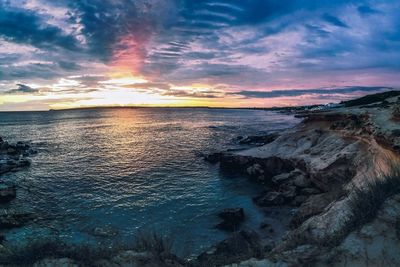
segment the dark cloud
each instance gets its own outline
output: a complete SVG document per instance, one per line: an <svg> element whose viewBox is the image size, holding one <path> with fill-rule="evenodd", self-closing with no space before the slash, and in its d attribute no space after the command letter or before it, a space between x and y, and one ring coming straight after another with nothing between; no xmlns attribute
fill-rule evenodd
<svg viewBox="0 0 400 267"><path fill-rule="evenodd" d="M219 98L223 96L220 92L212 91L213 90L208 91L194 92L183 90L172 90L162 93L162 95L166 96L170 96L186 98L208 98L210 99L215 98Z"/></svg>
<svg viewBox="0 0 400 267"><path fill-rule="evenodd" d="M60 48L70 50L74 50L78 49L78 42L73 36L67 35L58 27L43 22L38 15L28 10L22 9L14 9L0 2L0 37L12 42L31 45L36 47L49 49Z"/></svg>
<svg viewBox="0 0 400 267"><path fill-rule="evenodd" d="M312 94L323 95L346 94L350 94L356 92L362 92L366 93L387 90L393 90L393 88L383 87L371 87L351 86L353 87L335 88L328 88L306 89L292 89L284 90L262 91L243 91L232 93L230 94L241 96L248 98L266 98L287 97L295 97Z"/></svg>
<svg viewBox="0 0 400 267"><path fill-rule="evenodd" d="M333 25L338 27L349 28L349 26L337 17L334 16L327 13L325 13L322 18L323 18L323 20Z"/></svg>
<svg viewBox="0 0 400 267"><path fill-rule="evenodd" d="M59 67L65 70L71 71L80 70L81 68L81 66L75 62L67 61L59 61L58 64Z"/></svg>
<svg viewBox="0 0 400 267"><path fill-rule="evenodd" d="M363 16L369 16L367 15L377 14L381 13L381 12L375 9L374 9L367 5L362 5L357 8L357 9L359 13Z"/></svg>
<svg viewBox="0 0 400 267"><path fill-rule="evenodd" d="M124 85L123 87L127 88L140 89L149 89L154 88L159 89L168 90L172 87L168 84L164 83L159 83L153 82L151 83L137 83L129 85Z"/></svg>
<svg viewBox="0 0 400 267"><path fill-rule="evenodd" d="M16 89L12 89L5 92L3 93L8 94L34 94L39 92L40 91L29 86L22 84L17 84L17 88Z"/></svg>
<svg viewBox="0 0 400 267"><path fill-rule="evenodd" d="M400 4L394 1L350 0L297 0L287 1L265 0L61 0L35 0L29 6L12 1L0 1L0 80L27 83L33 79L49 83L71 76L85 88L101 87L98 82L106 79L107 68L115 66L146 78L149 83L130 85L133 88L163 93L175 85L186 85L194 83L224 84L229 91L233 88L267 88L273 85L294 87L298 84L314 87L336 84L330 80L357 71L365 77L400 71L400 59ZM389 84L383 78L371 84L392 85L400 80L392 78ZM14 51L8 51L9 47L2 44L2 39L18 46ZM355 76L353 81L345 80L346 84L369 83ZM91 67L91 63L105 64L97 69ZM34 46L33 50L25 51L23 45ZM267 95L271 93L254 91L255 95ZM199 94L179 91L171 94ZM219 94L202 94L209 98ZM37 8L30 7L35 3L41 3ZM327 93L315 90L314 95ZM243 91L244 96L253 91Z"/></svg>

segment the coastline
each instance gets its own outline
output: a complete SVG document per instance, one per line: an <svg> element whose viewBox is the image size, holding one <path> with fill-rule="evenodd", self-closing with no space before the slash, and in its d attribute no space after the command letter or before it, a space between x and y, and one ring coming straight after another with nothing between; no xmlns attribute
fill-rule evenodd
<svg viewBox="0 0 400 267"><path fill-rule="evenodd" d="M212 163L219 163L221 170L241 173L264 188L264 193L253 198L254 202L266 211L266 221L255 231L240 228L242 222L247 214L237 216L238 210L229 210L219 217L224 221L233 222L232 236L214 246L189 262L179 259L169 252L159 251L135 251L136 247L124 248L116 252L99 266L115 266L111 264L139 263L144 260L160 266L222 266L232 264L232 266L324 266L329 263L335 266L344 266L345 262L362 265L367 261L371 264L379 264L384 254L392 264L400 264L396 251L400 246L397 229L400 217L400 196L393 192L384 198L374 217L361 223L352 217L351 203L358 193L370 190L370 184L384 179L384 175L392 175L391 168L400 161L400 130L398 126L398 107L400 103L398 97L390 97L373 103L323 110L298 112L298 116L303 117L303 122L293 128L274 134L263 136L252 136L240 139L243 144L252 144L252 148L216 153L205 157ZM28 157L36 153L27 143L19 142L2 150L1 170L15 171L28 166ZM278 230L268 223L268 217L281 216L284 227ZM74 267L75 259L57 259L53 264L65 262ZM23 222L34 219L31 215L19 216ZM11 197L15 193L9 185L7 189ZM377 249L374 254L369 254L371 246ZM0 244L0 251L5 254L6 249ZM265 236L260 236L257 231L265 232Z"/></svg>
<svg viewBox="0 0 400 267"><path fill-rule="evenodd" d="M400 249L400 241L393 231L397 226L400 218L399 187L400 179L397 167L400 161L398 114L400 98L391 96L381 99L379 94L368 104L352 101L351 105L325 110L303 112L297 115L305 119L298 126L283 132L278 137L267 144L241 151L218 153L207 157L212 163L219 162L221 169L234 170L244 174L264 187L264 193L253 198L254 202L263 207L292 207L294 212L289 222L289 229L278 242L260 242L258 248L264 251L258 260L254 259L235 266L325 266L364 265L368 264L379 265L383 259L392 264L400 264L400 258L388 246ZM368 203L375 209L369 217L367 212L353 209L355 201L361 207L369 208ZM224 260L214 254L208 261ZM237 259L230 261L225 256L225 264L238 263ZM374 196L381 188L385 188L379 197ZM390 182L393 190L387 189ZM368 219L363 220L363 212ZM256 256L248 253L247 257ZM365 199L359 200L361 194ZM356 247L351 242L357 243Z"/></svg>

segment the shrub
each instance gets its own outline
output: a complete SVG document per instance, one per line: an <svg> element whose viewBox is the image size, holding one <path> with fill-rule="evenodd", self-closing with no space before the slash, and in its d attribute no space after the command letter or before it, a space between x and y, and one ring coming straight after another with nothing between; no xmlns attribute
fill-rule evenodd
<svg viewBox="0 0 400 267"><path fill-rule="evenodd" d="M112 258L122 251L132 250L139 252L149 252L154 258L162 259L176 256L171 256L172 242L167 238L152 232L142 232L135 238L131 244L127 243L121 244L118 243L110 245L79 245L67 244L57 238L50 238L39 240L28 241L23 245L7 247L9 253L4 253L0 254L0 265L5 264L9 264L19 266L26 266L47 258L68 258L73 260L83 266L94 266L96 261L103 260L108 260Z"/></svg>
<svg viewBox="0 0 400 267"><path fill-rule="evenodd" d="M381 207L388 198L400 192L400 167L393 167L392 170L389 174L377 179L370 179L361 187L353 186L353 189L350 193L348 205L350 210L350 216L342 222L343 227L337 233L326 240L324 240L322 245L328 247L333 247L339 245L348 234L358 229L375 219Z"/></svg>
<svg viewBox="0 0 400 267"><path fill-rule="evenodd" d="M400 193L400 169L396 166L389 175L385 175L380 179L375 179L366 183L364 187L360 188L355 186L350 199L349 206L352 214L351 219L356 225L356 226L360 225L361 226L373 220L376 216L379 210L386 199L392 196L397 193Z"/></svg>

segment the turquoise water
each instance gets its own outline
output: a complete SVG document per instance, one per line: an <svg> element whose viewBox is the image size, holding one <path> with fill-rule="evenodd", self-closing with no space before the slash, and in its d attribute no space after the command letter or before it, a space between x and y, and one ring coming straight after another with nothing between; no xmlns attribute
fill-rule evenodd
<svg viewBox="0 0 400 267"><path fill-rule="evenodd" d="M175 251L181 255L197 253L226 237L226 233L212 227L219 221L215 214L223 208L240 206L245 208L247 219L244 227L252 227L262 221L263 213L251 202L251 196L260 191L259 187L242 178L222 173L217 166L209 164L202 159L201 154L232 148L240 148L235 140L237 136L263 134L293 126L298 121L290 116L259 110L178 109L156 108L139 109L121 108L22 113L0 113L0 136L11 141L31 141L39 152L32 160L32 166L25 171L3 175L0 179L14 182L20 186L16 200L11 203L11 207L33 211L39 219L23 228L6 232L7 239L12 243L49 236L57 236L68 242L80 243L84 242L104 243L130 239L140 230L154 230L170 236L175 240ZM95 227L110 228L115 235L105 237L97 236L92 232Z"/></svg>

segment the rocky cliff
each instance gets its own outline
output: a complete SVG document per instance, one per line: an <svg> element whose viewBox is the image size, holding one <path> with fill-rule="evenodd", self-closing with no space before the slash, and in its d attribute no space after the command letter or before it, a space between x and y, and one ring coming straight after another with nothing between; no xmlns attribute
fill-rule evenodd
<svg viewBox="0 0 400 267"><path fill-rule="evenodd" d="M304 118L300 125L284 132L276 139L265 145L237 152L221 153L217 158L222 169L240 171L264 186L264 193L254 198L255 203L264 207L273 207L292 206L294 213L289 222L290 228L280 241L264 250L264 259L245 261L239 266L299 266L303 265L366 266L378 266L388 262L393 265L400 265L400 257L394 252L400 250L398 235L400 212L399 207L400 179L399 172L394 170L398 165L400 157L400 126L398 119L400 100L397 96L388 95L388 97L360 105L344 105L338 108L312 112L304 112L297 115Z"/></svg>

